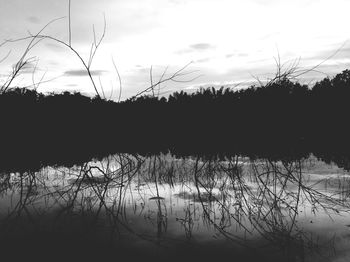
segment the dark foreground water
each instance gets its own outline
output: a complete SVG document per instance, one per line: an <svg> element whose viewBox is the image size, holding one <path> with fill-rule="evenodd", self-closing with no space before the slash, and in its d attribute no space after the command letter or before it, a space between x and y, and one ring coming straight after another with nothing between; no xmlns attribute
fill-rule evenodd
<svg viewBox="0 0 350 262"><path fill-rule="evenodd" d="M47 167L38 172L2 173L0 179L0 256L8 261L23 260L67 261L71 260L120 261L143 260L166 261L348 261L350 257L350 177L348 172L334 165L326 164L314 158L290 161L251 160L247 158L231 157L225 160L205 160L197 157L180 159L167 155L146 157L118 154L99 161L93 161L70 168L61 167L57 168Z"/></svg>

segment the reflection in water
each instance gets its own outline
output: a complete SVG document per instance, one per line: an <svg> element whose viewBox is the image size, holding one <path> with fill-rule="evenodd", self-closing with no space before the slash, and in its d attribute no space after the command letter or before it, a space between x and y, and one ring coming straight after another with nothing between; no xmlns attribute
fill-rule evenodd
<svg viewBox="0 0 350 262"><path fill-rule="evenodd" d="M202 260L231 256L247 260L272 261L330 261L350 255L346 252L348 237L348 220L350 179L346 171L313 159L290 161L251 160L238 157L221 160L194 158L178 159L168 155L146 157L118 154L99 161L94 161L70 168L44 168L39 172L5 173L0 176L1 245L3 252L20 256L37 248L48 251L43 256L65 257L68 253L87 258L110 256L126 256L130 259L148 256L154 258L191 259L195 256ZM19 255L14 250L19 248L24 251Z"/></svg>

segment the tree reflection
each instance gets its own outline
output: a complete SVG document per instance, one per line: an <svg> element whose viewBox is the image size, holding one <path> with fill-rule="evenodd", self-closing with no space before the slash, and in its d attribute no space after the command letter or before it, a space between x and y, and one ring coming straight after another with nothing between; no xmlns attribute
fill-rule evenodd
<svg viewBox="0 0 350 262"><path fill-rule="evenodd" d="M308 231L303 220L317 213L326 214L331 217L349 211L349 205L346 199L346 181L339 181L338 191L322 190L315 185L321 182L311 183L306 171L310 164L310 160L276 161L265 159L251 160L237 156L223 160L195 158L178 159L168 155L144 157L126 154L118 154L106 158L102 161L94 161L70 168L46 168L38 172L30 172L2 174L0 188L2 202L1 217L1 226L2 238L6 239L6 232L11 235L21 223L21 228L30 228L32 234L39 230L60 230L66 228L84 236L100 238L111 247L132 244L133 239L139 239L160 246L178 245L179 241L190 243L197 240L201 234L206 234L207 238L231 240L236 245L262 252L266 246L278 248L285 259L291 261L303 261L309 251L320 251L314 235ZM173 234L176 227L182 228L184 235Z"/></svg>

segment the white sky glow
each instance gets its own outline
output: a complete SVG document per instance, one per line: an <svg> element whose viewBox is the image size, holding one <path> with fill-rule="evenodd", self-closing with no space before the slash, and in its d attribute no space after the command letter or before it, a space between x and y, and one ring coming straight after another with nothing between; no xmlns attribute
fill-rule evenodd
<svg viewBox="0 0 350 262"><path fill-rule="evenodd" d="M350 0L297 0L291 1L273 0L127 0L71 0L72 43L74 48L87 58L93 38L92 25L94 25L97 37L101 34L103 27L103 13L107 20L106 36L97 52L92 68L97 73L93 76L98 84L100 80L108 96L114 86L113 99L118 96L118 81L112 63L113 56L121 75L123 87L123 98L130 97L150 85L149 69L152 65L155 80L168 65L170 74L193 60L188 70L201 77L189 83L180 83L168 82L162 86L162 93L205 86L234 86L238 83L252 83L255 75L263 79L273 74L276 68L274 58L279 55L282 62L289 63L300 58L300 68L306 68L314 66L333 54L331 58L320 66L319 70L331 76L349 67L350 63L350 45L347 41L350 36L350 17L347 12L350 8ZM37 61L37 69L34 78L39 80L45 72L44 80L55 79L44 83L38 89L43 92L52 91L75 90L90 94L94 92L91 84L77 58L69 50L51 41L43 41L30 52L29 57L35 57ZM50 20L68 15L68 0L0 0L0 40L19 38L38 31ZM0 64L0 82L11 71L11 67L24 50L26 42L19 42L0 46L0 60L11 50L9 57ZM58 38L64 41L68 41L68 17L49 26L44 33ZM32 83L32 72L29 66L18 78L14 85L24 86ZM322 78L326 75L313 72L299 80L307 82ZM341 50L334 54L341 46Z"/></svg>

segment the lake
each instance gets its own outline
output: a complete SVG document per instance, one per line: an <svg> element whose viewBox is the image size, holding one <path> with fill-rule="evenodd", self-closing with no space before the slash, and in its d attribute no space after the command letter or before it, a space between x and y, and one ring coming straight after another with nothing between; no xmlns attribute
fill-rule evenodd
<svg viewBox="0 0 350 262"><path fill-rule="evenodd" d="M218 159L213 158L187 157L181 158L166 154L147 156L124 154L115 154L100 160L95 160L70 167L46 167L38 171L2 173L0 177L0 250L2 255L17 259L24 259L31 255L37 259L59 260L72 258L84 260L125 258L129 261L146 259L161 260L212 261L216 259L229 259L233 261L348 261L350 254L350 179L349 172L331 163L327 164L312 156L304 159L282 161L263 159L252 159L237 156Z"/></svg>

